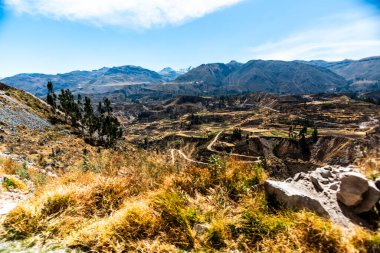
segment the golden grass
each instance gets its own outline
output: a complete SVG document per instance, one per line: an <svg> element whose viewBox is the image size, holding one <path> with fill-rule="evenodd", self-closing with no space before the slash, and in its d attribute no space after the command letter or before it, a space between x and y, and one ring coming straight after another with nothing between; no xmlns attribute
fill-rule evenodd
<svg viewBox="0 0 380 253"><path fill-rule="evenodd" d="M379 236L362 229L349 238L337 227L330 222L308 212L293 212L281 209L275 209L269 204L260 186L267 177L261 166L238 163L233 160L213 156L207 169L190 166L181 166L179 171L162 155L139 151L124 153L112 151L103 151L95 156L91 155L82 165L65 173L56 180L48 182L37 190L34 197L27 203L18 207L6 216L4 223L7 238L33 238L52 239L67 247L78 248L86 251L105 252L226 252L236 250L247 252L364 252L379 248ZM204 232L195 231L197 226L204 226Z"/></svg>
<svg viewBox="0 0 380 253"><path fill-rule="evenodd" d="M5 190L9 191L18 190L23 191L27 191L28 189L27 185L21 180L13 176L7 176L3 178L2 186Z"/></svg>
<svg viewBox="0 0 380 253"><path fill-rule="evenodd" d="M0 161L0 173L4 174L13 175L11 174L16 174L16 168L21 165L17 163L17 162L12 159L8 158L1 158Z"/></svg>

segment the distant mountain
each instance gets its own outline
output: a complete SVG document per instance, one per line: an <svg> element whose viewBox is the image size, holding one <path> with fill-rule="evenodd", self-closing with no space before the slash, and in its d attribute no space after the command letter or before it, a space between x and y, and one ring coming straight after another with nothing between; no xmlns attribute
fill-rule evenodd
<svg viewBox="0 0 380 253"><path fill-rule="evenodd" d="M199 83L204 83L216 85L222 84L223 80L230 74L238 69L239 65L228 63L230 64L216 63L211 64L203 64L193 69L187 73L178 77L175 81L176 82L184 83L188 82Z"/></svg>
<svg viewBox="0 0 380 253"><path fill-rule="evenodd" d="M204 64L177 78L174 82L181 84L187 83L188 84L192 83L204 89L206 87L198 85L206 85L207 92L213 91L219 93L220 91L229 92L263 92L280 93L299 94L308 93L331 92L343 89L347 84L346 80L342 77L325 68L320 67L298 62L272 61L253 60L243 64L235 62L231 62L227 64L220 63L208 64Z"/></svg>
<svg viewBox="0 0 380 253"><path fill-rule="evenodd" d="M330 69L349 80L359 80L357 79L366 80L380 80L380 57L370 57L372 58L367 58L356 61L346 61L335 63L328 67Z"/></svg>
<svg viewBox="0 0 380 253"><path fill-rule="evenodd" d="M335 62L317 61L303 61L303 63L324 67L329 69L345 78L351 82L350 89L354 91L370 91L380 89L380 56L374 57L366 58L359 60L347 60Z"/></svg>
<svg viewBox="0 0 380 253"><path fill-rule="evenodd" d="M380 57L372 57L356 61L348 60L336 62L329 62L320 60L308 61L273 61L253 60L244 64L234 61L225 64L219 63L203 64L195 68L190 68L179 70L175 70L169 67L165 68L158 73L144 68L129 65L120 67L106 68L90 71L74 71L69 73L53 75L37 74L21 74L0 80L7 84L30 92L38 96L46 96L46 82L52 81L57 91L63 88L69 88L73 91L89 94L96 94L111 93L118 90L128 96L137 95L164 96L164 94L191 94L195 95L204 94L214 95L235 94L246 92L263 92L287 94L298 94L343 91L368 92L380 90Z"/></svg>
<svg viewBox="0 0 380 253"><path fill-rule="evenodd" d="M94 93L111 92L109 91L118 90L125 86L137 84L154 84L161 83L165 80L161 75L153 71L140 67L127 65L129 66L114 67L112 68L102 68L98 70L90 71L74 71L69 73L53 75L37 74L21 74L2 79L1 81L7 84L27 91L39 96L44 96L46 93L46 85L48 81L53 81L56 90L59 90L63 88L70 88L73 92Z"/></svg>
<svg viewBox="0 0 380 253"><path fill-rule="evenodd" d="M183 69L177 70L175 70L169 67L167 67L158 72L162 77L165 81L171 81L175 79L181 75L182 75L188 72L191 68L191 67Z"/></svg>

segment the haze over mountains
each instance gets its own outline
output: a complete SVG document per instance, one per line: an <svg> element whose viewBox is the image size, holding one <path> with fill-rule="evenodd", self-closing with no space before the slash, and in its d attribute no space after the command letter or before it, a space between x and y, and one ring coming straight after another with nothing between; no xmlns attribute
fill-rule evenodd
<svg viewBox="0 0 380 253"><path fill-rule="evenodd" d="M56 89L68 88L75 92L90 94L108 93L119 90L129 89L131 85L144 84L144 88L153 91L164 91L179 94L224 94L248 92L264 92L286 94L299 94L344 91L372 91L380 89L380 57L372 57L356 61L346 60L337 62L315 61L273 61L253 60L244 64L233 61L227 64L219 63L203 64L195 68L177 71L167 67L158 73L144 68L130 65L118 67L106 68L90 71L75 71L63 74L52 75L38 74L20 74L0 80L7 84L30 92L38 96L44 96L46 92L46 84L49 80L53 82ZM138 88L133 92L138 93L140 89Z"/></svg>

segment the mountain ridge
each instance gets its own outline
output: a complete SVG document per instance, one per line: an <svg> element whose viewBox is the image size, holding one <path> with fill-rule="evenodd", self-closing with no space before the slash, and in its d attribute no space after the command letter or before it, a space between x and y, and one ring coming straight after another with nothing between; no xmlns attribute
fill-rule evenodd
<svg viewBox="0 0 380 253"><path fill-rule="evenodd" d="M232 86L236 91L245 92L259 92L282 93L296 93L294 94L307 93L331 92L343 88L346 84L346 80L331 71L327 69L302 63L294 62L276 61L252 60L244 64L239 64L234 62L226 64L221 63L203 64L176 79L175 82L180 83L190 83L211 85L217 90L216 86L231 90Z"/></svg>
<svg viewBox="0 0 380 253"><path fill-rule="evenodd" d="M177 70L167 67L158 72L153 71L139 66L127 65L116 67L104 67L96 70L88 71L79 70L54 75L35 73L30 74L24 73L1 79L4 83L30 92L40 97L46 95L46 84L48 80L54 83L56 90L69 88L75 93L97 94L127 89L132 85L142 85L172 92L180 94L202 94L207 93L214 94L250 92L258 91L263 92L296 94L303 93L312 93L342 91L342 90L367 92L380 89L380 56L375 56L357 60L347 60L331 62L321 60L303 61L276 61L252 60L245 63L234 61L227 63L215 63L203 64L195 68ZM137 93L139 89L135 89Z"/></svg>

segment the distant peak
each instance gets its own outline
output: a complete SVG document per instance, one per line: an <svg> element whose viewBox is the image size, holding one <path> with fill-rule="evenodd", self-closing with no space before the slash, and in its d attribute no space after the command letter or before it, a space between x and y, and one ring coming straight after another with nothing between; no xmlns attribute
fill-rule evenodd
<svg viewBox="0 0 380 253"><path fill-rule="evenodd" d="M167 67L163 68L160 72L160 73L163 72L174 72L176 71L172 68L170 67Z"/></svg>

